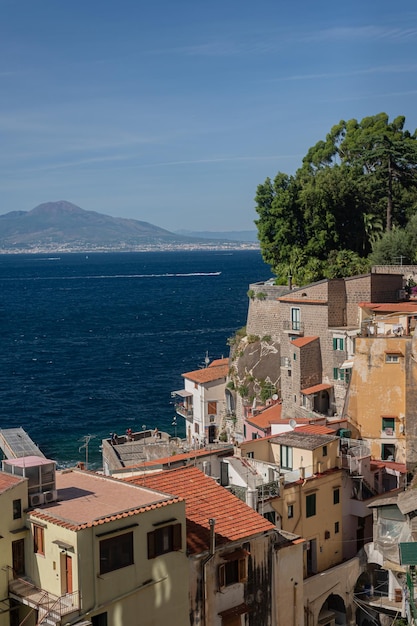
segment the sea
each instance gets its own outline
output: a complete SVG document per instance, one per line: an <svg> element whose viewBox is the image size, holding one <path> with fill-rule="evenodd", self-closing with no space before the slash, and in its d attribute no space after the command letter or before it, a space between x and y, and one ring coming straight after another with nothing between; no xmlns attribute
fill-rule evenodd
<svg viewBox="0 0 417 626"><path fill-rule="evenodd" d="M47 457L56 461L59 467L70 467L87 460L89 468L98 469L101 465L101 441L113 432L124 434L128 427L135 431L154 428L181 436L185 435L184 420L175 414L171 392L183 388L182 373L204 367L206 358L210 360L228 356L227 339L246 323L248 304L247 292L250 283L271 278L270 270L257 250L230 251L181 251L126 253L18 254L0 255L0 404L0 429L22 427Z"/></svg>

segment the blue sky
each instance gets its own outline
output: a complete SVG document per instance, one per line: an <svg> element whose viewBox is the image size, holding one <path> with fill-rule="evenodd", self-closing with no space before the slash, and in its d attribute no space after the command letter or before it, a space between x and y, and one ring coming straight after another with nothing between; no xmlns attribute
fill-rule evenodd
<svg viewBox="0 0 417 626"><path fill-rule="evenodd" d="M345 3L325 0L256 0L151 0L0 0L0 213L30 209L45 201L68 200L87 210L147 221L170 230L254 230L256 186L279 171L294 173L310 146L323 139L333 125L342 119L361 118L384 111L392 118L405 114L407 128L413 132L417 126L417 6L415 1L353 0Z"/></svg>

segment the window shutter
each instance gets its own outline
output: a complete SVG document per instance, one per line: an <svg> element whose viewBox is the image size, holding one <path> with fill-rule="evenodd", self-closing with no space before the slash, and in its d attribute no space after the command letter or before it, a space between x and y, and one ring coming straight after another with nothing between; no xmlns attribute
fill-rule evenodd
<svg viewBox="0 0 417 626"><path fill-rule="evenodd" d="M337 338L333 338L333 350L337 350Z"/></svg>
<svg viewBox="0 0 417 626"><path fill-rule="evenodd" d="M174 551L179 550L181 550L182 546L182 528L181 524L175 524L173 527L173 549Z"/></svg>
<svg viewBox="0 0 417 626"><path fill-rule="evenodd" d="M155 532L151 532L147 534L148 544L148 559L150 559L155 558L156 554L155 549Z"/></svg>
<svg viewBox="0 0 417 626"><path fill-rule="evenodd" d="M238 566L238 570L239 582L243 582L247 580L246 558L240 558L239 561Z"/></svg>

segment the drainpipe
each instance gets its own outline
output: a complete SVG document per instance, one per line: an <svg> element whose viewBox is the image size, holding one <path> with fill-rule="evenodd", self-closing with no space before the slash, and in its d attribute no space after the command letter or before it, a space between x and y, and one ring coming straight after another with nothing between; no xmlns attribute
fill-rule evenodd
<svg viewBox="0 0 417 626"><path fill-rule="evenodd" d="M209 519L210 533L210 538L209 555L203 560L202 565L202 602L201 607L202 611L202 616L201 625L204 626L206 625L206 613L207 591L207 584L206 567L210 560L214 557L215 553L215 525L216 521L213 517Z"/></svg>
<svg viewBox="0 0 417 626"><path fill-rule="evenodd" d="M297 587L298 583L294 581L293 586L293 626L297 626Z"/></svg>

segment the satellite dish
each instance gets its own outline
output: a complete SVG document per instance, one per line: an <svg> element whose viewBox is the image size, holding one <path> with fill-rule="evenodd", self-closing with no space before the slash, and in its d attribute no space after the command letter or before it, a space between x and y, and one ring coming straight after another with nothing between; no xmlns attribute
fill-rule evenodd
<svg viewBox="0 0 417 626"><path fill-rule="evenodd" d="M297 423L295 419L291 419L289 420L289 424L292 430L293 429L297 426Z"/></svg>
<svg viewBox="0 0 417 626"><path fill-rule="evenodd" d="M272 396L272 400L275 401L279 400L278 399L278 395L277 394L273 394Z"/></svg>

